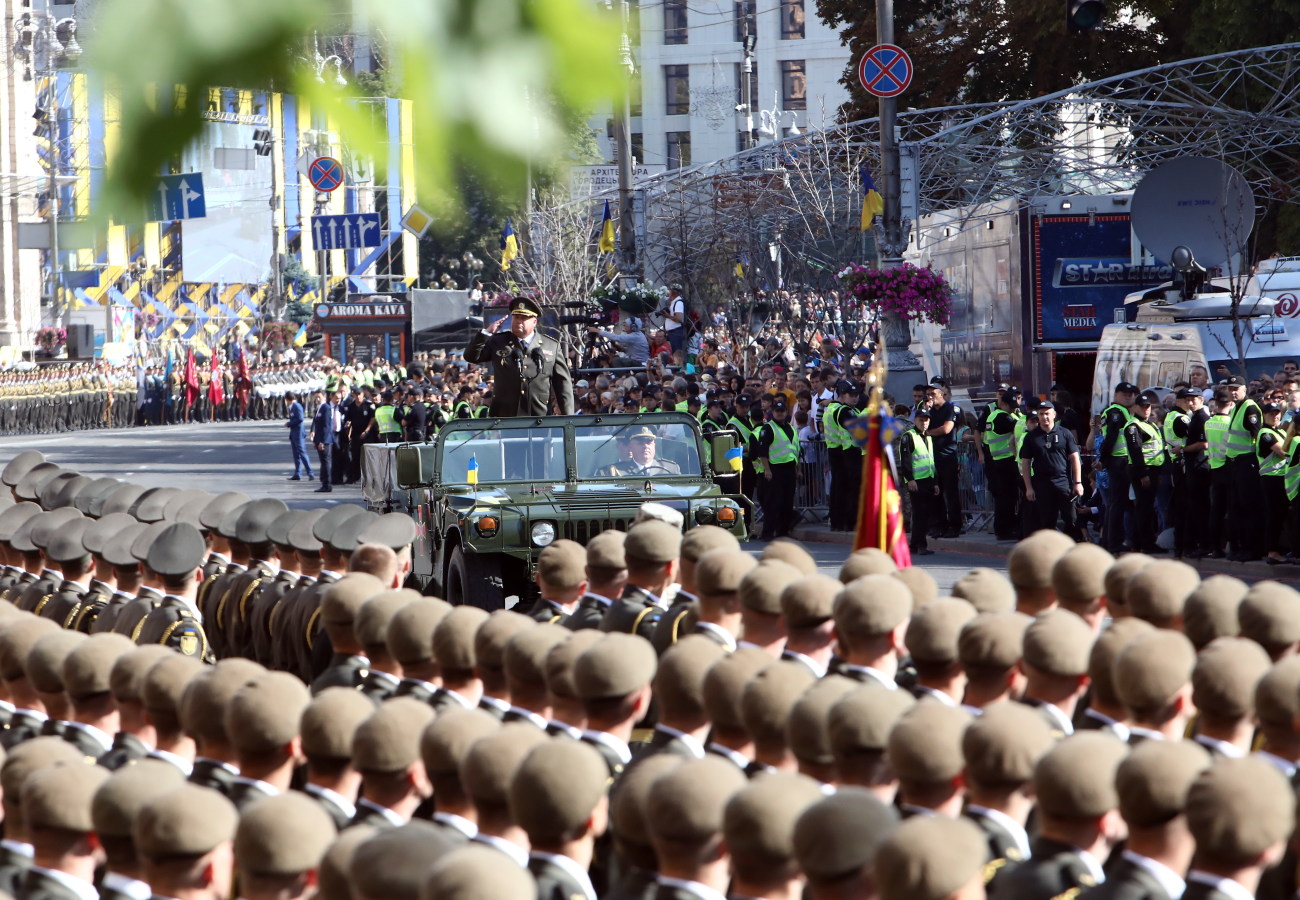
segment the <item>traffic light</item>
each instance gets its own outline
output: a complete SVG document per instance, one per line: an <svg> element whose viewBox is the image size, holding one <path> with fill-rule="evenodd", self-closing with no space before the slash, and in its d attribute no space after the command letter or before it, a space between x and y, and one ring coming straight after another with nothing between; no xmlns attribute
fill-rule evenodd
<svg viewBox="0 0 1300 900"><path fill-rule="evenodd" d="M1105 15L1105 3L1101 0L1066 0L1067 18L1067 27L1070 34L1089 32L1099 24Z"/></svg>
<svg viewBox="0 0 1300 900"><path fill-rule="evenodd" d="M271 155L273 144L273 132L269 129L259 129L254 130L254 148L257 156L267 156Z"/></svg>

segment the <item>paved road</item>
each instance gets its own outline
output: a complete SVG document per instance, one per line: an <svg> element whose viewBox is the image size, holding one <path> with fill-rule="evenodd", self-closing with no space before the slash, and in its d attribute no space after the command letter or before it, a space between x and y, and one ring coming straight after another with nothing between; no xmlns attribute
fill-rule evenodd
<svg viewBox="0 0 1300 900"><path fill-rule="evenodd" d="M51 460L89 475L118 477L147 486L195 487L214 492L239 489L251 497L277 497L292 507L304 509L340 503L363 503L359 485L337 487L331 495L315 494L316 482L288 482L293 466L285 427L278 421L182 425L27 436L0 437L0 466L23 449L41 449ZM923 562L944 592L969 569L980 565L1004 569L1003 558L970 553L937 553ZM847 552L844 546L810 543L808 547L826 574L835 575ZM762 544L752 541L746 549L761 549Z"/></svg>

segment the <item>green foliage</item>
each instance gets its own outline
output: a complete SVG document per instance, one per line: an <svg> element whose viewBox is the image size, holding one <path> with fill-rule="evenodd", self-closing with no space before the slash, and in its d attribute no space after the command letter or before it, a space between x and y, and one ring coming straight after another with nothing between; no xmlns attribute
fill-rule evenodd
<svg viewBox="0 0 1300 900"><path fill-rule="evenodd" d="M304 322L310 321L314 315L312 307L300 300L295 299L288 302L286 306L284 317L285 320L300 325Z"/></svg>
<svg viewBox="0 0 1300 900"><path fill-rule="evenodd" d="M284 255L281 272L282 283L287 291L291 287L295 296L301 296L308 291L317 289L319 285L319 278L307 270L299 258L293 255Z"/></svg>

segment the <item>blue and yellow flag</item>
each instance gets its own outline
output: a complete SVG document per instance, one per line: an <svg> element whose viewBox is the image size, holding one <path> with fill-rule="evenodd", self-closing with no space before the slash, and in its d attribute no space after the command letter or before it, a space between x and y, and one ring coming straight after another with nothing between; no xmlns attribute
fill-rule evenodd
<svg viewBox="0 0 1300 900"><path fill-rule="evenodd" d="M863 163L860 167L860 171L863 185L863 202L860 229L865 232L870 228L874 217L883 213L884 209L883 199L876 188L867 164Z"/></svg>
<svg viewBox="0 0 1300 900"><path fill-rule="evenodd" d="M307 339L307 323L303 321L293 339L293 345L300 347L305 346Z"/></svg>
<svg viewBox="0 0 1300 900"><path fill-rule="evenodd" d="M743 448L738 446L728 450L725 456L726 460L729 465L732 472L738 473L742 471L743 467Z"/></svg>
<svg viewBox="0 0 1300 900"><path fill-rule="evenodd" d="M611 212L609 200L605 199L602 226L598 247L601 253L613 253L616 248L616 234Z"/></svg>
<svg viewBox="0 0 1300 900"><path fill-rule="evenodd" d="M519 256L519 243L511 219L507 218L500 240L501 256L501 271L508 271L513 260Z"/></svg>
<svg viewBox="0 0 1300 900"><path fill-rule="evenodd" d="M469 485L477 485L478 481L478 476L479 466L477 460L476 455L472 455L468 463L466 480Z"/></svg>

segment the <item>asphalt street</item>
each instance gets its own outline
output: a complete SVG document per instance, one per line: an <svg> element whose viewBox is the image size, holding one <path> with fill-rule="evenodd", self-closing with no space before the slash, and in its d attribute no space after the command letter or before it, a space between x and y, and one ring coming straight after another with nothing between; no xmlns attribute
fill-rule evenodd
<svg viewBox="0 0 1300 900"><path fill-rule="evenodd" d="M38 449L55 462L94 476L111 476L144 485L198 488L215 493L237 489L254 498L277 497L292 507L303 509L345 503L364 504L359 485L339 486L329 495L314 493L317 481L289 482L293 465L286 430L281 421L196 424L23 436L0 437L0 465L24 449ZM972 567L986 566L1004 570L1005 561L1002 557L969 553L939 552L921 562L944 592ZM845 546L809 542L808 547L824 573L834 576L846 554ZM746 549L761 549L762 543L750 542Z"/></svg>

